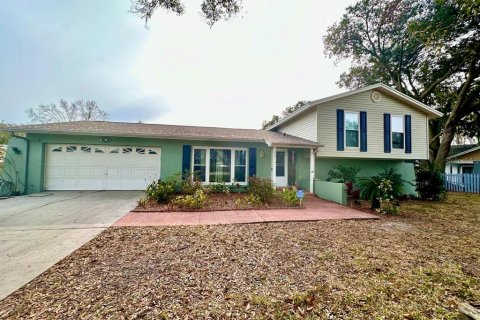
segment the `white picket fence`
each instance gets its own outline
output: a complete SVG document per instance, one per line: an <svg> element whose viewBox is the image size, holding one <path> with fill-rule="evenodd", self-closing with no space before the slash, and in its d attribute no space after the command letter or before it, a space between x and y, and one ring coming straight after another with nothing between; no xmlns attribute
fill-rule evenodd
<svg viewBox="0 0 480 320"><path fill-rule="evenodd" d="M447 191L451 191L471 193L480 193L480 174L445 174L445 186Z"/></svg>

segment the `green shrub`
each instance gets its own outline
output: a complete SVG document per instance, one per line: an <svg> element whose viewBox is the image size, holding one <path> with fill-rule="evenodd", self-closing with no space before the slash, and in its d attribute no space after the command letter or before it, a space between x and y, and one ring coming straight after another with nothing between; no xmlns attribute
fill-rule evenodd
<svg viewBox="0 0 480 320"><path fill-rule="evenodd" d="M215 193L220 193L229 194L231 190L231 187L226 185L224 181L223 183L219 183L211 184L208 186L209 191Z"/></svg>
<svg viewBox="0 0 480 320"><path fill-rule="evenodd" d="M361 169L360 168L344 166L342 165L338 165L333 167L329 170L328 175L327 181L331 181L333 180L336 182L342 183L351 182L355 185L357 178L357 176Z"/></svg>
<svg viewBox="0 0 480 320"><path fill-rule="evenodd" d="M194 195L197 190L203 190L203 186L199 176L196 172L187 171L183 174L182 187L182 192L187 195Z"/></svg>
<svg viewBox="0 0 480 320"><path fill-rule="evenodd" d="M268 178L262 178L253 176L249 178L249 184L248 189L249 193L253 194L253 195L258 197L262 203L267 203L271 202L274 198L276 193L272 180Z"/></svg>
<svg viewBox="0 0 480 320"><path fill-rule="evenodd" d="M298 206L300 203L300 201L296 193L296 188L284 188L281 195L282 197L282 199L287 205L292 206Z"/></svg>
<svg viewBox="0 0 480 320"><path fill-rule="evenodd" d="M242 206L253 207L257 207L261 205L263 203L262 202L259 197L251 193L250 193L242 199L238 199L235 201L235 205L238 207L244 207Z"/></svg>
<svg viewBox="0 0 480 320"><path fill-rule="evenodd" d="M141 197L137 202L138 206L142 207L146 207L146 205L147 205L149 201L147 197Z"/></svg>
<svg viewBox="0 0 480 320"><path fill-rule="evenodd" d="M442 170L432 165L427 169L420 168L416 172L416 190L419 194L422 199L427 200L438 200L446 198L445 184Z"/></svg>
<svg viewBox="0 0 480 320"><path fill-rule="evenodd" d="M399 205L394 195L395 189L394 191L393 182L385 178L381 178L380 184L378 185L379 193L378 199L380 206L376 211L383 214L397 214Z"/></svg>
<svg viewBox="0 0 480 320"><path fill-rule="evenodd" d="M166 178L163 182L160 178L158 181L154 181L147 187L146 192L146 196L147 200L154 201L161 203L168 203L174 193L177 182L177 175Z"/></svg>
<svg viewBox="0 0 480 320"><path fill-rule="evenodd" d="M182 196L178 196L171 201L171 204L178 207L182 209L193 210L199 209L203 208L207 200L207 196L203 190L204 189L197 189L193 195L189 195L189 194Z"/></svg>
<svg viewBox="0 0 480 320"><path fill-rule="evenodd" d="M410 183L404 180L403 181L401 174L397 172L399 171L397 169L391 168L384 168L382 172L378 175L382 178L391 181L393 190L392 191L393 194L395 199L399 199L401 197L402 193L402 188L404 183Z"/></svg>

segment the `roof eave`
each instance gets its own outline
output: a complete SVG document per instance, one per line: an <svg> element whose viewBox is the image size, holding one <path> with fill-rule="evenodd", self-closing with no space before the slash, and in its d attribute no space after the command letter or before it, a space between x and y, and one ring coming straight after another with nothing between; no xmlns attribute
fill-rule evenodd
<svg viewBox="0 0 480 320"><path fill-rule="evenodd" d="M204 140L221 141L230 141L247 142L262 143L266 143L264 139L227 138L223 137L218 137L196 136L167 136L155 135L141 134L121 133L103 132L105 133L97 132L86 132L72 131L50 130L27 130L19 128L15 128L15 130L8 130L8 132L22 132L36 134L59 134L70 135L101 136L111 136L132 137L154 139L181 140L191 140L200 141Z"/></svg>
<svg viewBox="0 0 480 320"><path fill-rule="evenodd" d="M448 157L445 159L448 160L455 159L459 157L475 151L480 150L480 146L477 146L465 151L459 153Z"/></svg>

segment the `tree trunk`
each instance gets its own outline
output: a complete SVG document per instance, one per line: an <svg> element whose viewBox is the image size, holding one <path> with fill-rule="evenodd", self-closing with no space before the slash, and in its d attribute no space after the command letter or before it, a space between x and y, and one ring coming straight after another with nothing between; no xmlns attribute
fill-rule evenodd
<svg viewBox="0 0 480 320"><path fill-rule="evenodd" d="M451 116L447 121L445 125L444 130L441 141L435 160L435 164L439 169L444 170L445 166L446 159L450 151L451 144L455 136L456 129L456 125L454 121Z"/></svg>

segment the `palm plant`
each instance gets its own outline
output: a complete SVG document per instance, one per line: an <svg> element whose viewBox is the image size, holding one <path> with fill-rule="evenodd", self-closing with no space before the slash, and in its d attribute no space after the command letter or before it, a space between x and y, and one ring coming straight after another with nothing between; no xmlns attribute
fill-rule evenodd
<svg viewBox="0 0 480 320"><path fill-rule="evenodd" d="M379 186L383 177L377 176L372 176L370 177L362 177L357 180L357 185L360 190L360 194L361 198L370 201L372 209L376 209L380 208L380 203L378 199L380 196L380 192Z"/></svg>

